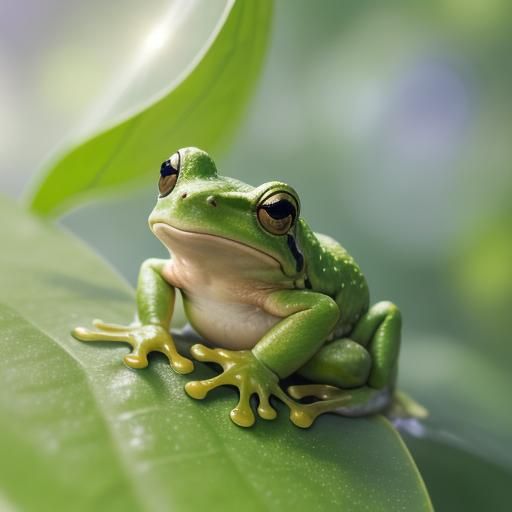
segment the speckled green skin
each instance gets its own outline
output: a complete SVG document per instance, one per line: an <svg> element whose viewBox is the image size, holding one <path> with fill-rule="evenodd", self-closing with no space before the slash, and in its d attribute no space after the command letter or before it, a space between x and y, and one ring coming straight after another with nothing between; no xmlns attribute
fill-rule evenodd
<svg viewBox="0 0 512 512"><path fill-rule="evenodd" d="M311 284L311 290L333 297L339 307L340 315L336 329L338 335L346 334L368 308L369 302L369 292L367 282L358 265L342 246L328 236L313 232L302 218L298 226L298 244L302 249L307 265L307 276Z"/></svg>
<svg viewBox="0 0 512 512"><path fill-rule="evenodd" d="M399 310L391 303L382 301L369 309L369 293L366 280L352 257L332 238L312 232L298 211L287 233L271 233L258 216L262 204L276 193L286 193L300 209L297 193L285 183L271 182L255 187L218 175L214 162L207 153L195 148L187 148L174 155L174 162L179 161L179 173L171 191L160 197L149 219L150 228L171 252L168 260L149 259L142 265L137 291L138 323L125 327L96 322L96 331L78 327L72 334L82 341L113 340L129 342L135 350L124 359L127 365L138 368L147 366L147 353L153 349L166 353L175 371L187 373L193 370L192 361L177 353L170 332L176 289L181 291L189 322L214 348L196 345L190 349L196 360L219 363L225 371L213 379L189 382L184 389L191 397L201 399L213 388L226 384L238 387L241 401L231 413L232 420L240 426L251 426L255 419L249 400L253 394L259 395L259 415L268 420L276 416L268 397L275 395L290 408L292 422L301 427L308 427L319 414L332 411L353 416L375 413L389 406L394 391L400 342L401 319ZM280 387L280 380L295 375L305 377L309 383L291 386L286 394ZM320 399L310 405L294 402L308 396Z"/></svg>

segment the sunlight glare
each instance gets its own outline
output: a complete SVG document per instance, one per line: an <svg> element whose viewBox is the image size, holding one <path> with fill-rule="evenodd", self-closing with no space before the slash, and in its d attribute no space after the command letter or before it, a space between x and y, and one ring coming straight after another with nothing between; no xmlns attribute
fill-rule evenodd
<svg viewBox="0 0 512 512"><path fill-rule="evenodd" d="M169 28L167 24L161 23L154 28L149 34L146 39L145 43L144 48L147 53L153 53L159 50L164 46L168 39L168 32Z"/></svg>

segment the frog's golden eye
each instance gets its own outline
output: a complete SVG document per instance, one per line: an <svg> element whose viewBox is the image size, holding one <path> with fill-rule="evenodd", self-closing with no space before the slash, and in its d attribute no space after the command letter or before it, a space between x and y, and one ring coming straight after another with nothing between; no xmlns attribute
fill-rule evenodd
<svg viewBox="0 0 512 512"><path fill-rule="evenodd" d="M273 234L278 235L283 235L289 232L293 226L298 215L298 202L289 192L278 192L264 199L257 209L257 216L260 223L264 229Z"/></svg>
<svg viewBox="0 0 512 512"><path fill-rule="evenodd" d="M164 197L171 193L175 186L179 174L180 162L180 156L179 152L176 152L168 159L161 164L160 173L159 186L160 198Z"/></svg>

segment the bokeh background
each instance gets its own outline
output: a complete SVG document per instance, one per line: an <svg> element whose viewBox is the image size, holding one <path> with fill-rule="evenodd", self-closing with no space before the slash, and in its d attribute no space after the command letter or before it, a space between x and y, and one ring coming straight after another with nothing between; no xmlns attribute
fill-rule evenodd
<svg viewBox="0 0 512 512"><path fill-rule="evenodd" d="M334 236L357 258L370 283L373 300L390 299L399 305L405 318L400 385L432 411L428 422L404 424L405 436L439 510L507 510L512 474L511 337L512 323L512 4L506 0L367 1L363 0L277 0L268 57L255 94L234 139L224 149L212 152L221 172L256 185L275 178L291 183L300 193L304 216L314 229ZM187 66L210 35L225 5L224 0L163 1L0 0L0 193L23 200L43 163L72 137L89 134L119 118L164 90ZM155 186L83 206L58 221L90 244L133 284L143 258L166 255L145 225L155 199L159 162L155 162ZM162 35L171 20L180 20L172 34Z"/></svg>

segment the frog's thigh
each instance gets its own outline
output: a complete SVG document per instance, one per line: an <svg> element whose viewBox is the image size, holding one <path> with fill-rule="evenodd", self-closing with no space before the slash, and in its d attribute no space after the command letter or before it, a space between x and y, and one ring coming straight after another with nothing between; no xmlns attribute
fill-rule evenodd
<svg viewBox="0 0 512 512"><path fill-rule="evenodd" d="M393 303L385 301L376 304L360 319L351 333L349 338L366 347L371 356L372 366L368 380L369 386L379 389L388 386L393 386L395 377L400 346L401 330L401 315L399 310Z"/></svg>
<svg viewBox="0 0 512 512"><path fill-rule="evenodd" d="M299 374L316 383L327 384L342 388L349 388L361 386L367 382L371 368L371 357L367 350L361 345L349 339L338 339L321 348L310 361L297 371Z"/></svg>

